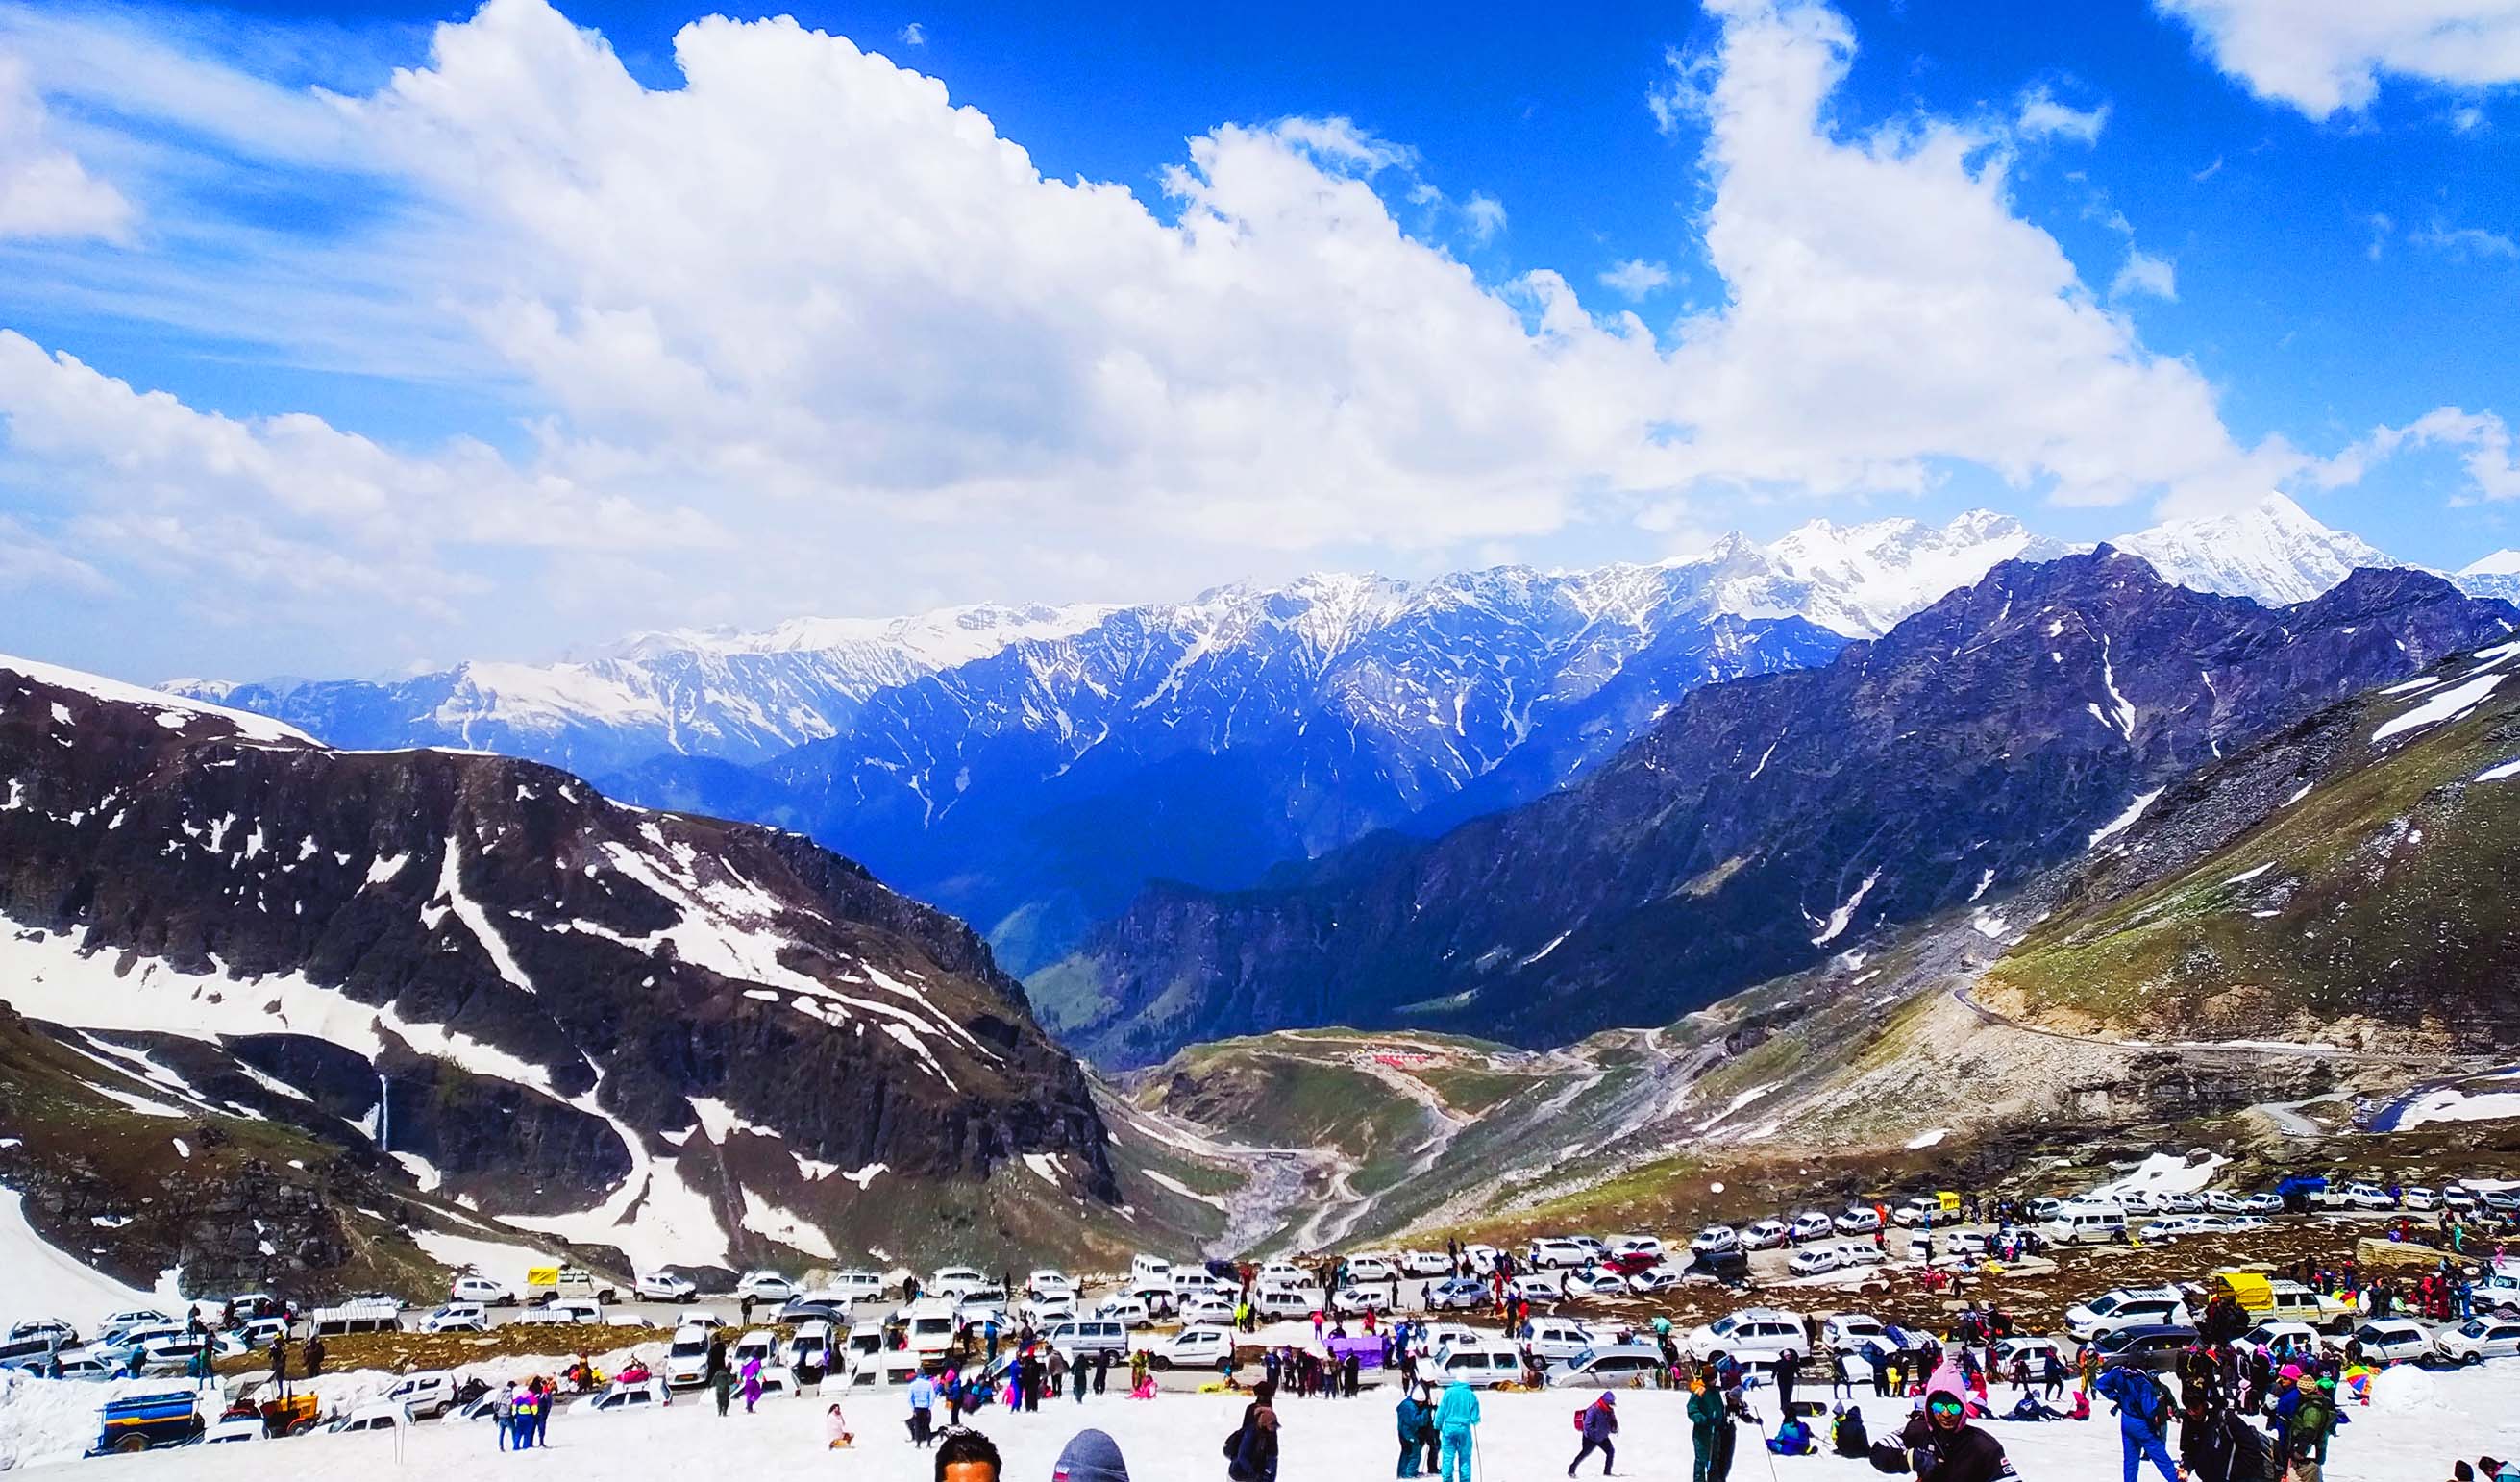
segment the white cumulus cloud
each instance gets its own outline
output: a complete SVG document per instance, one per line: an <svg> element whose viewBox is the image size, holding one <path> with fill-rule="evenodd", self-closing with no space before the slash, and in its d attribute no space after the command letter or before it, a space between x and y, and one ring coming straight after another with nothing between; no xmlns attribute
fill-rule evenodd
<svg viewBox="0 0 2520 1482"><path fill-rule="evenodd" d="M2160 10L2185 22L2216 66L2263 98L2287 104L2314 119L2363 108L2373 100L2384 75L2410 78L2456 88L2481 88L2520 81L2520 4L2512 0L2153 0Z"/></svg>

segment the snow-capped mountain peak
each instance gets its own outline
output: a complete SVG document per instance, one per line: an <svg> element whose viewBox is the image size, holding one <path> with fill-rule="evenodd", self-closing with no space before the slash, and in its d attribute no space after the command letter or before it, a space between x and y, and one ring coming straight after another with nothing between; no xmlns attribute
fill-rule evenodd
<svg viewBox="0 0 2520 1482"><path fill-rule="evenodd" d="M2520 550L2506 548L2493 553L2461 568L2457 576L2520 576Z"/></svg>
<svg viewBox="0 0 2520 1482"><path fill-rule="evenodd" d="M2355 535L2321 524L2283 494L2271 492L2251 508L2226 514L2173 520L2113 540L2113 546L2145 559L2165 580L2193 590L2247 597L2277 606L2317 599L2356 568L2405 565Z"/></svg>

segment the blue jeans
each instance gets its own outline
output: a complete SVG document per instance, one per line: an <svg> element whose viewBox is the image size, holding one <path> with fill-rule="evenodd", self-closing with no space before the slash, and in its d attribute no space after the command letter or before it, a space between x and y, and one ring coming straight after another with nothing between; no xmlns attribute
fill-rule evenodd
<svg viewBox="0 0 2520 1482"><path fill-rule="evenodd" d="M2123 1456L2123 1482L2135 1482L2142 1460L2147 1459L2154 1462L2165 1482L2178 1482L2178 1473L2161 1438L2151 1433L2122 1430Z"/></svg>
<svg viewBox="0 0 2520 1482"><path fill-rule="evenodd" d="M1441 1433L1441 1482L1472 1482L1472 1430L1465 1426L1446 1427Z"/></svg>

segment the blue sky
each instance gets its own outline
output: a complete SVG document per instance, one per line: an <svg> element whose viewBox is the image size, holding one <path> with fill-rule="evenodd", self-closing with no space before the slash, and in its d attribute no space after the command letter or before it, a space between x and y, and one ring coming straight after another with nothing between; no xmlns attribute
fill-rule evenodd
<svg viewBox="0 0 2520 1482"><path fill-rule="evenodd" d="M0 645L130 674L369 671L479 653L535 658L638 627L888 610L986 598L1128 600L1315 567L1652 559L1722 531L1997 506L2057 535L2092 539L2276 486L2401 557L2452 567L2519 538L2510 460L2520 118L2493 45L2372 24L2328 0L2175 0L2056 7L1935 0L1455 8L814 5L721 12L803 23L711 31L718 86L686 85L675 45L698 5L565 4L576 37L535 0L488 13L441 5L0 11L1 246L0 462Z"/></svg>

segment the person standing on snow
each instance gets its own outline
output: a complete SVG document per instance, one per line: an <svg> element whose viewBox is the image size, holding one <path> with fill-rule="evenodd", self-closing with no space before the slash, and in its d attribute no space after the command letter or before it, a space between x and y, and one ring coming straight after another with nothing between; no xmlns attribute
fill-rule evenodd
<svg viewBox="0 0 2520 1482"><path fill-rule="evenodd" d="M1475 1389L1458 1377L1449 1384L1434 1414L1434 1424L1441 1443L1441 1482L1472 1482L1472 1454L1476 1428L1481 1418L1481 1405Z"/></svg>
<svg viewBox="0 0 2520 1482"><path fill-rule="evenodd" d="M1726 1482L1734 1447L1733 1417L1716 1367L1710 1362L1701 1366L1700 1373L1693 1383L1686 1411L1691 1426L1692 1454L1692 1482Z"/></svg>
<svg viewBox="0 0 2520 1482"><path fill-rule="evenodd" d="M935 1381L922 1371L909 1386L907 1398L910 1409L907 1425L916 1448L926 1448L932 1441L932 1415L935 1399Z"/></svg>
<svg viewBox="0 0 2520 1482"><path fill-rule="evenodd" d="M1613 1441L1617 1428L1613 1395L1605 1390L1595 1402L1579 1413L1578 1420L1582 1437L1579 1451L1566 1469L1568 1478L1574 1477L1580 1462L1597 1450L1604 1456L1602 1475L1609 1475L1615 1465L1615 1449Z"/></svg>
<svg viewBox="0 0 2520 1482"><path fill-rule="evenodd" d="M2152 1461L2164 1482L2184 1482L2166 1448L2168 1421L2173 1409L2166 1389L2149 1374L2122 1363L2103 1370L2096 1382L2096 1393L2113 1404L2120 1416L2125 1477L2132 1482L2145 1459Z"/></svg>
<svg viewBox="0 0 2520 1482"><path fill-rule="evenodd" d="M1405 1390L1394 1415L1399 1451L1396 1477L1415 1478L1420 1476L1420 1460L1426 1442L1427 1433L1433 1428L1432 1414L1421 1395L1413 1387Z"/></svg>

